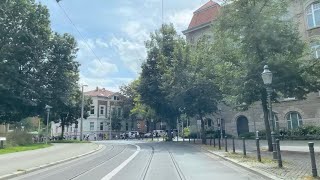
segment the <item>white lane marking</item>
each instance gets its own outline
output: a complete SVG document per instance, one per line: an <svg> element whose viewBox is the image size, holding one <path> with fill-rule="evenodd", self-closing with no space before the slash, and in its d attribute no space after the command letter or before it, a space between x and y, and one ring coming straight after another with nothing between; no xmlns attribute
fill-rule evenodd
<svg viewBox="0 0 320 180"><path fill-rule="evenodd" d="M109 180L114 176L122 169L131 161L135 158L140 151L141 150L140 146L136 145L135 145L137 148L136 152L133 154L121 164L108 174L101 179L102 180Z"/></svg>

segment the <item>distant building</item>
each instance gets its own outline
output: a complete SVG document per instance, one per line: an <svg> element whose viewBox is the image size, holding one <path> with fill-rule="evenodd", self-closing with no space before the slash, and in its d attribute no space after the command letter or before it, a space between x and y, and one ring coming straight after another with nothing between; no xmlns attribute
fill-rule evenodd
<svg viewBox="0 0 320 180"><path fill-rule="evenodd" d="M297 100L293 97L289 97L280 99L280 103L273 103L273 109L276 129L295 129L300 126L308 124L320 126L320 98L319 93L310 93L306 100ZM221 112L213 115L209 115L206 125L208 127L218 128L221 118L223 128L228 134L238 135L243 133L252 132L265 129L263 118L263 113L260 102L256 102L249 110L240 112L234 111L229 107L221 105ZM315 57L320 59L320 3L316 0L300 1L302 0L293 0L288 8L289 13L286 18L292 18L298 25L300 33L302 39L309 43ZM199 38L212 33L210 29L219 14L221 6L211 0L194 12L193 17L189 25L187 30L183 31L186 36L187 41L191 44L196 43ZM190 124L193 130L197 127L195 119Z"/></svg>
<svg viewBox="0 0 320 180"><path fill-rule="evenodd" d="M91 98L92 102L90 106L90 110L88 112L89 116L87 119L83 119L83 135L85 136L89 135L89 139L94 139L95 135L99 139L103 137L109 136L110 126L110 120L113 114L118 117L122 117L123 113L123 106L122 102L125 97L119 93L110 91L104 88L100 89L98 87L94 90L90 91L84 93L84 95ZM78 127L75 123L71 126L65 126L65 137L70 138L77 137L79 140L81 124L79 118L78 123ZM60 123L56 123L52 122L51 135L54 136L60 136L61 130ZM121 131L125 129L127 125L122 122L121 121L122 127ZM113 132L113 135L117 134L117 132Z"/></svg>

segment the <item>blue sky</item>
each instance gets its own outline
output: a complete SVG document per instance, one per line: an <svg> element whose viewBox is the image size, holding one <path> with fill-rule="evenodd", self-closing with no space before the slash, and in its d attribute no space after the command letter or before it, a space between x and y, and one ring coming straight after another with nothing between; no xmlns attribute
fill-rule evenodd
<svg viewBox="0 0 320 180"><path fill-rule="evenodd" d="M77 39L79 48L77 60L81 63L80 72L80 83L90 85L86 90L91 90L98 86L114 91L119 90L119 86L126 84L137 78L141 70L140 65L145 60L146 54L144 46L144 41L148 39L150 33L161 26L161 0L61 0L60 5L65 9L69 16L86 39L83 39L65 16L55 0L37 0L48 7L50 12L51 24L53 30L61 33L70 33ZM178 32L186 29L192 17L192 12L209 0L164 0L164 22L174 24ZM89 45L102 62L97 59L87 46Z"/></svg>

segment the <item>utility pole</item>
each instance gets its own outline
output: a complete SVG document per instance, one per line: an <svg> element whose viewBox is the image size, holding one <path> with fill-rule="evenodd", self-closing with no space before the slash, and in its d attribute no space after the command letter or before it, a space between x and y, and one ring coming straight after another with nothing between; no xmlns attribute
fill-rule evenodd
<svg viewBox="0 0 320 180"><path fill-rule="evenodd" d="M82 88L82 96L81 111L81 121L80 126L81 124L80 131L80 141L84 140L83 139L83 117L84 111L83 113L84 109L84 87L88 86L87 85L83 85L81 86Z"/></svg>

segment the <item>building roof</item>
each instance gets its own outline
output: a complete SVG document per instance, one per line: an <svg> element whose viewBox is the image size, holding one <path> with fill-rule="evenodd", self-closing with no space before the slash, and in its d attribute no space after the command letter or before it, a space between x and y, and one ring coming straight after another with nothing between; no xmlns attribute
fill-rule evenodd
<svg viewBox="0 0 320 180"><path fill-rule="evenodd" d="M94 97L109 97L114 94L115 94L114 92L107 90L104 88L101 89L97 87L96 89L91 91L85 92L84 91L84 95Z"/></svg>
<svg viewBox="0 0 320 180"><path fill-rule="evenodd" d="M219 11L221 7L219 4L211 0L205 4L198 9L193 13L193 16L191 21L186 31L190 30L203 25L208 24L215 20L217 17L219 13Z"/></svg>

